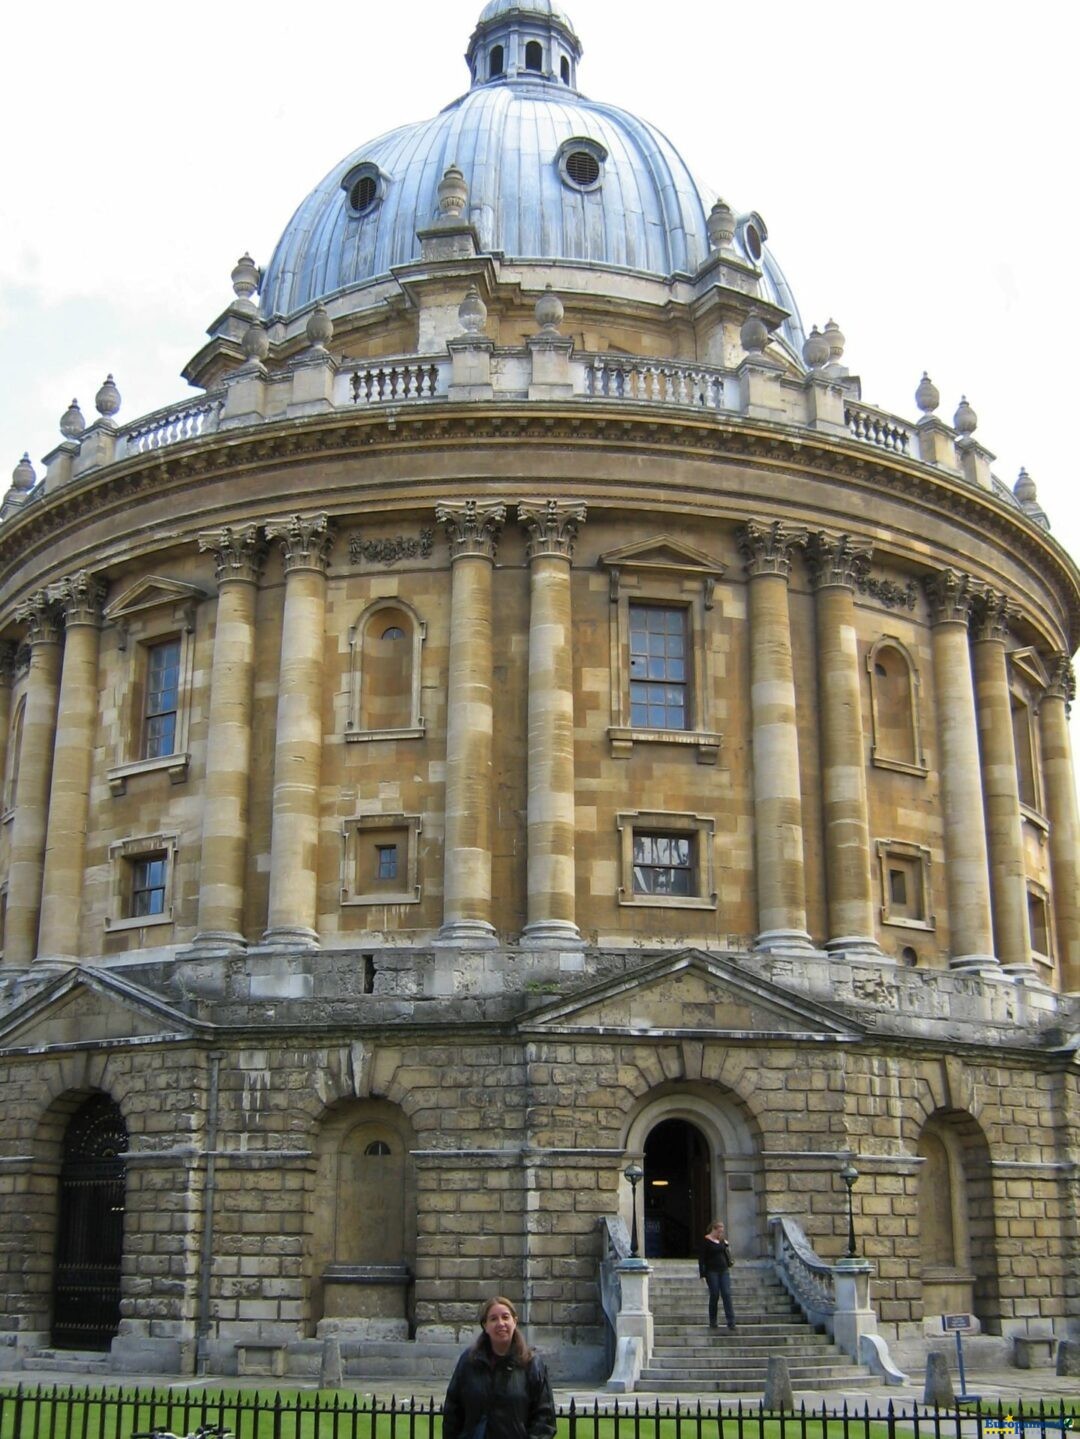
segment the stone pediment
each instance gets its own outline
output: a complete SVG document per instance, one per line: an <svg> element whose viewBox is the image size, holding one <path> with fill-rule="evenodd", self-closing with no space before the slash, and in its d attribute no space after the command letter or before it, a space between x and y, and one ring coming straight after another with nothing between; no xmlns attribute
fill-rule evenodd
<svg viewBox="0 0 1080 1439"><path fill-rule="evenodd" d="M667 534L644 540L601 554L599 562L602 567L617 570L642 570L706 576L716 579L723 577L725 566L706 553L697 550Z"/></svg>
<svg viewBox="0 0 1080 1439"><path fill-rule="evenodd" d="M105 608L105 618L112 622L121 622L137 614L164 606L186 606L206 598L205 592L197 586L159 576L147 576L131 586L113 599Z"/></svg>
<svg viewBox="0 0 1080 1439"><path fill-rule="evenodd" d="M846 1017L812 1001L791 994L726 957L689 949L660 959L534 1011L518 1020L523 1030L570 1033L583 1031L630 1035L655 1032L752 1038L786 1037L859 1039L863 1031Z"/></svg>
<svg viewBox="0 0 1080 1439"><path fill-rule="evenodd" d="M199 1026L146 990L106 973L76 967L52 981L0 1018L0 1050L66 1047L105 1041L118 1043L190 1036Z"/></svg>

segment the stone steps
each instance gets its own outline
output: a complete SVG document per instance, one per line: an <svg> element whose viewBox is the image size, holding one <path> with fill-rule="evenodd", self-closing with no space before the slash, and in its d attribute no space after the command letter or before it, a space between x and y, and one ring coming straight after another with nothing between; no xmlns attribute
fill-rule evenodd
<svg viewBox="0 0 1080 1439"><path fill-rule="evenodd" d="M642 1372L639 1388L658 1393L760 1393L765 1386L769 1358L779 1354L785 1358L793 1387L804 1390L863 1387L873 1381L866 1370L850 1361L827 1337L807 1324L768 1265L743 1265L733 1275L733 1303L738 1327L735 1332L707 1329L707 1293L692 1261L659 1262L650 1284L650 1305L654 1319L654 1350L649 1364Z"/></svg>
<svg viewBox="0 0 1080 1439"><path fill-rule="evenodd" d="M35 1370L68 1374L107 1375L111 1373L109 1353L101 1351L87 1351L47 1348L28 1352L26 1359Z"/></svg>

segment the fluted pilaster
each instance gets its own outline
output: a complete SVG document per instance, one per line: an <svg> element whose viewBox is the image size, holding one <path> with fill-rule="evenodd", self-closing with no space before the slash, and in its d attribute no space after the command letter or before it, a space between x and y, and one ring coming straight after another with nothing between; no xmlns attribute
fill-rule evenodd
<svg viewBox="0 0 1080 1439"><path fill-rule="evenodd" d="M322 728L321 711L325 633L326 573L333 538L327 515L297 515L265 525L266 539L280 542L284 555L285 583L272 812L269 921L264 943L317 946L317 870Z"/></svg>
<svg viewBox="0 0 1080 1439"><path fill-rule="evenodd" d="M975 590L969 576L948 569L924 582L930 606L940 749L939 765L946 855L945 868L953 966L968 969L997 968L993 945L988 862L974 692L968 630Z"/></svg>
<svg viewBox="0 0 1080 1439"><path fill-rule="evenodd" d="M1016 609L1005 596L986 587L975 597L972 610L973 662L979 746L986 828L995 954L1004 967L1031 972L1032 966L1020 797L1006 657L1009 622Z"/></svg>
<svg viewBox="0 0 1080 1439"><path fill-rule="evenodd" d="M5 941L5 963L16 968L27 968L36 955L43 878L49 795L56 730L60 666L60 632L55 606L44 591L37 591L16 613L16 620L26 625L26 640L30 649L30 666L24 713L11 843Z"/></svg>
<svg viewBox="0 0 1080 1439"><path fill-rule="evenodd" d="M788 531L782 523L760 524L753 522L741 526L736 537L749 577L750 675L755 845L759 931L756 944L759 949L810 945L807 929L800 772L788 592L792 549L806 539L803 531Z"/></svg>
<svg viewBox="0 0 1080 1439"><path fill-rule="evenodd" d="M39 957L75 959L79 952L79 926L84 880L93 741L99 705L98 667L100 628L106 586L86 571L48 587L48 598L63 614L65 632L47 825L38 949Z"/></svg>
<svg viewBox="0 0 1080 1439"><path fill-rule="evenodd" d="M450 634L447 692L444 883L444 907L440 941L455 943L493 943L495 933L491 920L492 874L491 837L493 712L492 673L492 573L497 545L506 512L503 504L483 506L473 500L437 506L436 519L446 528L452 564Z"/></svg>
<svg viewBox="0 0 1080 1439"><path fill-rule="evenodd" d="M249 833L248 795L251 769L255 640L255 613L258 585L266 549L256 525L202 532L197 536L198 551L215 555L218 590L208 716L206 778L202 817L202 842L197 929L194 952L243 948L244 893Z"/></svg>
<svg viewBox="0 0 1080 1439"><path fill-rule="evenodd" d="M536 944L580 944L576 920L574 751L571 628L571 564L577 532L588 514L584 503L549 500L519 503L517 515L528 535L527 555L530 569L529 680L528 689L527 908L525 942Z"/></svg>
<svg viewBox="0 0 1080 1439"><path fill-rule="evenodd" d="M1080 821L1068 723L1068 711L1075 694L1075 676L1068 656L1060 653L1053 661L1051 682L1042 699L1039 710L1042 766L1050 831L1049 840L1056 945L1062 988L1070 993L1080 990Z"/></svg>
<svg viewBox="0 0 1080 1439"><path fill-rule="evenodd" d="M828 937L826 948L840 951L879 952L875 928L866 773L866 750L854 599L856 584L869 570L871 547L854 543L849 536L809 535L805 551L815 594L821 756L822 812L827 893Z"/></svg>

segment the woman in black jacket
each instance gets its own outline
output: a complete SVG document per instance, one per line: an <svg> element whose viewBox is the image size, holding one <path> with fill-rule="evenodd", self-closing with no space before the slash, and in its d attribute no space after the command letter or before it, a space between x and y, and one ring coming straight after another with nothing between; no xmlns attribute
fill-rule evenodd
<svg viewBox="0 0 1080 1439"><path fill-rule="evenodd" d="M517 1327L516 1311L510 1301L498 1295L486 1301L480 1311L481 1334L473 1345L461 1355L451 1378L443 1407L442 1439L553 1439L556 1429L555 1409L546 1368L541 1358L529 1348Z"/></svg>
<svg viewBox="0 0 1080 1439"><path fill-rule="evenodd" d="M709 1328L717 1329L718 1303L722 1299L728 1330L736 1330L736 1325L733 1307L730 1271L733 1263L730 1247L726 1238L725 1227L722 1221L714 1219L703 1239L699 1255L699 1276L707 1281L709 1298Z"/></svg>

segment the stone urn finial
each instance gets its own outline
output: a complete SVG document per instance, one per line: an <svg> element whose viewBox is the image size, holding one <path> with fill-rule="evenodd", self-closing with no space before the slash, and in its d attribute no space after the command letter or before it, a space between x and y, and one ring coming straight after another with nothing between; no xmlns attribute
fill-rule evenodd
<svg viewBox="0 0 1080 1439"><path fill-rule="evenodd" d="M721 251L731 248L735 233L735 216L729 205L722 199L718 199L710 212L707 221L707 229L710 242L713 249Z"/></svg>
<svg viewBox="0 0 1080 1439"><path fill-rule="evenodd" d="M484 331L487 315L487 308L480 295L476 285L471 284L458 308L458 317L465 335L481 335Z"/></svg>
<svg viewBox="0 0 1080 1439"><path fill-rule="evenodd" d="M1022 504L1037 503L1037 488L1034 481L1023 466L1013 487L1013 492L1017 500Z"/></svg>
<svg viewBox="0 0 1080 1439"><path fill-rule="evenodd" d="M36 481L36 475L28 453L24 452L23 456L12 472L12 488L20 494L24 494L32 488Z"/></svg>
<svg viewBox="0 0 1080 1439"><path fill-rule="evenodd" d="M317 350L326 351L333 334L333 323L324 305L320 301L315 306L313 311L307 322L306 333L312 347Z"/></svg>
<svg viewBox="0 0 1080 1439"><path fill-rule="evenodd" d="M253 321L244 332L242 343L243 350L248 361L260 363L266 359L270 351L270 339L265 327L260 321Z"/></svg>
<svg viewBox="0 0 1080 1439"><path fill-rule="evenodd" d="M535 319L540 328L540 333L546 335L559 335L559 326L565 313L562 301L548 283L544 292L537 301L534 310Z"/></svg>
<svg viewBox="0 0 1080 1439"><path fill-rule="evenodd" d="M967 400L966 396L962 396L960 403L954 415L954 429L963 436L969 436L976 430L978 421L976 413Z"/></svg>
<svg viewBox="0 0 1080 1439"><path fill-rule="evenodd" d="M924 371L914 396L917 407L926 415L930 414L937 409L940 402L940 393L929 377L928 373Z"/></svg>
<svg viewBox="0 0 1080 1439"><path fill-rule="evenodd" d="M846 342L845 336L834 319L830 318L825 326L823 334L829 346L831 363L838 363L842 358Z"/></svg>
<svg viewBox="0 0 1080 1439"><path fill-rule="evenodd" d="M459 221L467 206L469 196L468 187L462 172L457 166L452 164L445 172L437 188L439 215L439 222L446 224L453 224Z"/></svg>
<svg viewBox="0 0 1080 1439"><path fill-rule="evenodd" d="M114 381L114 376L110 372L95 397L95 407L103 419L111 421L118 412L121 404L121 395Z"/></svg>
<svg viewBox="0 0 1080 1439"><path fill-rule="evenodd" d="M65 439L71 440L78 439L86 429L85 419L79 407L77 399L73 399L70 405L61 418L59 424L60 430Z"/></svg>
<svg viewBox="0 0 1080 1439"><path fill-rule="evenodd" d="M758 313L754 310L744 321L740 330L740 340L745 351L752 357L762 355L769 341L769 330Z"/></svg>
<svg viewBox="0 0 1080 1439"><path fill-rule="evenodd" d="M238 299L245 304L252 303L251 297L258 289L260 281L260 273L251 256L246 251L238 261L231 274L231 278L234 291Z"/></svg>
<svg viewBox="0 0 1080 1439"><path fill-rule="evenodd" d="M829 361L831 352L828 341L815 324L806 339L803 346L803 358L808 368L813 371L823 368Z"/></svg>

